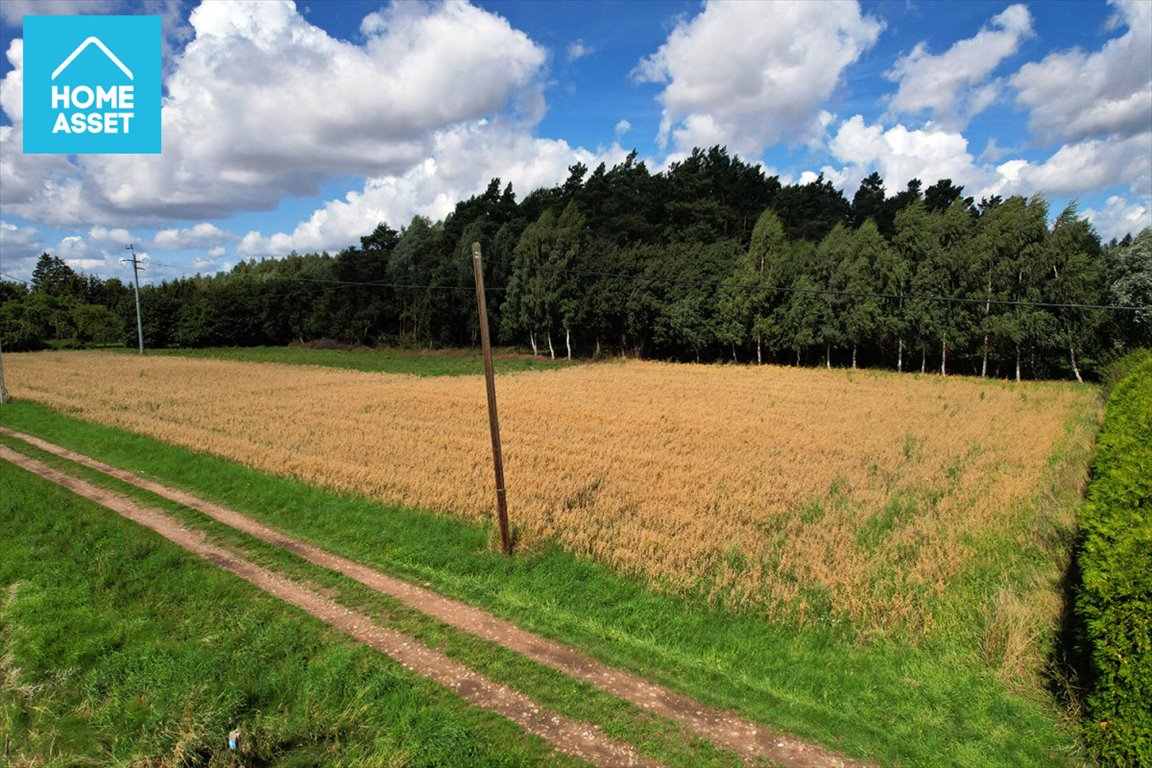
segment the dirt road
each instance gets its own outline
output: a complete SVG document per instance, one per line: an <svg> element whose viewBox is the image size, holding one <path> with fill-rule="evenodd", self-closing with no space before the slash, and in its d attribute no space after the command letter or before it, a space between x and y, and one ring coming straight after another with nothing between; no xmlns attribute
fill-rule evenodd
<svg viewBox="0 0 1152 768"><path fill-rule="evenodd" d="M767 730L735 714L715 710L628 672L609 667L555 641L530 633L485 611L393 577L285 535L242 514L31 436L0 427L4 434L197 511L221 523L289 551L314 564L342 574L456 628L505 647L642 708L685 725L701 737L738 754L751 764L762 758L788 768L857 768L865 765L821 747ZM166 514L65 474L0 445L0 456L152 529L181 546L386 653L410 669L450 687L474 705L500 713L563 750L598 765L655 765L626 746L612 742L591 726L545 711L525 696L482 677L465 666L421 645L414 639L375 624L369 617L359 614L204 540L203 535L186 529Z"/></svg>

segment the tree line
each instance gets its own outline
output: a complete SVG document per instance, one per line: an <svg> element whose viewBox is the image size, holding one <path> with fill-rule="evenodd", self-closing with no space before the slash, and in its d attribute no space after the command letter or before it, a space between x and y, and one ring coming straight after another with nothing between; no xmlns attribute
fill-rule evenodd
<svg viewBox="0 0 1152 768"><path fill-rule="evenodd" d="M1132 348L1152 345L1152 312L1109 308L1152 306L1152 230L1105 244L1073 205L1052 220L1043 197L972 200L947 178L925 188L918 179L891 196L876 172L864 180L850 201L825 178L788 185L714 146L654 174L633 153L613 167L572 165L566 182L517 199L512 187L495 178L484 192L459 203L442 222L417 216L398 232L385 223L335 255L323 252L241 262L228 272L177 279L141 288L146 347L240 346L330 342L357 345L467 346L478 343L470 243L482 243L491 327L499 343L554 356L628 355L660 359L866 366L1004 377L1084 377ZM0 282L0 344L11 350L57 345L136 344L132 288L117 280L76 273L59 258L44 254L27 286Z"/></svg>

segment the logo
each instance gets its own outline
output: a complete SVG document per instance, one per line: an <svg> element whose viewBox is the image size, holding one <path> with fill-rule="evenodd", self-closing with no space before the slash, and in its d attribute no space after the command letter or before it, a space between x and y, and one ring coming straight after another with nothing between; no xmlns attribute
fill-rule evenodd
<svg viewBox="0 0 1152 768"><path fill-rule="evenodd" d="M161 152L161 21L159 16L29 16L24 18L23 151L28 154L155 154Z"/></svg>

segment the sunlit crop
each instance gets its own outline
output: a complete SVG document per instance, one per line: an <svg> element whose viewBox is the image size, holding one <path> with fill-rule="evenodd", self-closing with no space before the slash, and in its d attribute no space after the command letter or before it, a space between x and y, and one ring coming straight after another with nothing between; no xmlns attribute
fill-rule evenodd
<svg viewBox="0 0 1152 768"><path fill-rule="evenodd" d="M1035 501L1052 456L1088 436L1095 396L1089 388L1058 384L1011 384L966 378L768 367L696 366L628 362L504 376L497 381L510 513L523 550L552 538L564 547L673 591L705 594L717 601L798 622L849 622L862 633L895 629L918 633L930 625L953 585L987 560L988 542L1025 549L1059 522L1034 521ZM64 412L335 489L480 520L492 516L495 502L483 377L421 378L310 367L88 353L48 353L5 356L12 396L36 400ZM1011 613L1022 598L991 583L988 611Z"/></svg>

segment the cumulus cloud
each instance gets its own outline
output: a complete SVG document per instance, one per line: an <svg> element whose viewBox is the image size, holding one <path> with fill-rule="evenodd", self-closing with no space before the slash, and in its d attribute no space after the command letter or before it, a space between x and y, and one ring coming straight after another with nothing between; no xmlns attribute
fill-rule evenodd
<svg viewBox="0 0 1152 768"><path fill-rule="evenodd" d="M1144 0L1114 0L1120 25L1128 27L1126 33L1110 40L1098 52L1088 53L1078 49L1050 54L1041 61L1024 65L1010 81L1017 91L1016 103L1030 110L1029 128L1043 140L1072 141L1108 135L1129 136L1147 132L1152 123L1152 4Z"/></svg>
<svg viewBox="0 0 1152 768"><path fill-rule="evenodd" d="M64 236L54 249L55 255L64 260L67 264L75 269L88 270L104 265L106 260L104 253L93 245L91 241L79 235Z"/></svg>
<svg viewBox="0 0 1152 768"><path fill-rule="evenodd" d="M9 25L17 27L22 26L24 15L54 15L105 14L116 10L118 5L117 0L5 0L0 5L0 20Z"/></svg>
<svg viewBox="0 0 1152 768"><path fill-rule="evenodd" d="M942 178L950 178L978 199L984 196L1040 193L1049 196L1077 197L1124 184L1137 199L1152 198L1152 133L1125 138L1094 139L1065 145L1044 160L1032 161L1017 157L993 165L1000 153L974 158L962 133L930 123L919 129L910 129L900 123L887 129L879 123L869 124L859 114L842 123L828 145L829 153L844 166L827 166L822 170L829 179L846 190L851 190L873 169L879 172L891 189L902 188L911 178L920 178L926 185Z"/></svg>
<svg viewBox="0 0 1152 768"><path fill-rule="evenodd" d="M121 228L107 228L100 226L94 226L89 229L88 236L89 240L105 245L111 245L121 247L130 243L133 243L135 239L127 229Z"/></svg>
<svg viewBox="0 0 1152 768"><path fill-rule="evenodd" d="M9 247L20 247L35 244L39 245L40 237L39 231L35 227L18 224L0 219L0 244L5 250Z"/></svg>
<svg viewBox="0 0 1152 768"><path fill-rule="evenodd" d="M1076 195L1109 188L1115 185L1129 185L1131 193L1144 197L1152 196L1152 132L1125 138L1092 139L1063 146L1043 162L1033 164L1018 160L1009 173L1007 169L1001 174L1013 182L1005 187L1014 192L1036 191L1052 195Z"/></svg>
<svg viewBox="0 0 1152 768"><path fill-rule="evenodd" d="M1024 5L1015 4L995 16L973 37L958 41L947 51L937 56L929 53L924 43L917 44L911 53L898 59L886 76L900 85L888 105L893 113L911 115L930 111L935 122L954 127L963 126L973 116L994 103L999 91L999 84L987 81L1003 60L1017 52L1022 41L1033 34L1030 12Z"/></svg>
<svg viewBox="0 0 1152 768"><path fill-rule="evenodd" d="M148 15L157 15L161 16L162 38L162 58L166 71L171 71L173 58L194 35L194 31L186 20L182 0L146 0L141 4L136 4L122 10L142 13Z"/></svg>
<svg viewBox="0 0 1152 768"><path fill-rule="evenodd" d="M1103 239L1108 240L1113 238L1121 239L1127 234L1135 235L1146 227L1152 226L1152 201L1146 199L1141 202L1133 202L1118 196L1109 196L1103 209L1098 211L1090 208L1083 210L1082 215L1090 221Z"/></svg>
<svg viewBox="0 0 1152 768"><path fill-rule="evenodd" d="M162 218L207 219L244 209L269 209L286 194L312 195L325 180L343 174L367 175L402 174L425 160L431 135L450 126L495 114L518 114L528 123L538 119L542 106L538 77L547 53L502 18L462 2L439 3L397 2L363 20L364 44L341 42L306 21L291 2L220 2L200 5L189 17L195 36L185 47L166 81L168 92L163 109L164 150L161 155L82 156L69 168L68 161L4 152L2 201L19 214L55 223L147 221ZM14 124L0 138L19 147L22 46L14 39L8 53L15 69L5 78L1 105Z"/></svg>
<svg viewBox="0 0 1152 768"><path fill-rule="evenodd" d="M42 235L36 227L0 220L0 273L6 276L28 281L37 259L43 250Z"/></svg>
<svg viewBox="0 0 1152 768"><path fill-rule="evenodd" d="M482 192L492 178L499 177L521 194L536 188L558 184L568 176L568 166L580 161L591 168L603 161L610 165L623 160L626 154L618 144L599 154L571 146L562 140L534 138L508 122L478 121L437 132L428 158L403 174L368 178L361 189L351 191L343 198L326 202L291 231L268 235L252 230L241 239L237 251L246 256L280 256L292 250L303 252L338 249L353 243L383 221L396 228L406 225L417 213L437 221L451 212L458 201Z"/></svg>
<svg viewBox="0 0 1152 768"><path fill-rule="evenodd" d="M0 81L0 109L13 121L12 125L0 126L0 201L7 210L14 210L13 206L33 201L46 190L54 190L67 184L69 177L77 172L77 168L64 155L23 155L21 126L22 122L23 64L23 39L17 38L11 41L6 55L13 68Z"/></svg>
<svg viewBox="0 0 1152 768"><path fill-rule="evenodd" d="M166 65L170 64L173 55L191 36L192 32L185 20L182 0L5 0L0 5L0 21L14 27L21 27L25 15L90 15L123 14L157 15L161 17L162 39L162 55Z"/></svg>
<svg viewBox="0 0 1152 768"><path fill-rule="evenodd" d="M27 226L9 221L0 220L0 279L15 279L27 282L29 280L37 259L44 249L41 232L35 227Z"/></svg>
<svg viewBox="0 0 1152 768"><path fill-rule="evenodd" d="M1152 198L1152 25L1152 3L1116 3L1125 32L1091 55L1078 51L1051 54L1040 62L1026 65L1009 81L1018 93L1017 102L1032 109L1030 126L1044 138L1066 142L1045 158L1024 159L1020 151L1001 148L992 137L978 159L973 157L960 127L993 97L985 92L998 84L985 82L1003 58L1016 52L1022 39L1031 34L1031 18L1023 6L1010 6L972 39L962 40L940 56L931 56L921 45L897 63L888 76L901 82L889 104L891 113L916 114L928 110L939 119L914 130L902 125L867 124L860 114L842 123L827 146L834 158L847 165L824 167L825 175L848 190L874 168L895 189L914 177L928 183L946 177L964 185L976 197L1017 194L1078 197L1124 186L1137 201ZM1117 229L1124 215L1137 210L1145 216L1147 207L1117 196L1110 209L1095 214L1104 224L1100 231Z"/></svg>
<svg viewBox="0 0 1152 768"><path fill-rule="evenodd" d="M566 54L568 63L571 63L579 59L589 55L594 52L594 49L586 45L582 39L578 39L568 45Z"/></svg>
<svg viewBox="0 0 1152 768"><path fill-rule="evenodd" d="M940 178L949 178L968 187L977 187L993 182L993 176L977 167L969 150L967 140L960 132L930 123L919 129L911 130L900 124L885 130L881 124L867 124L861 115L855 115L840 126L828 147L834 158L848 166L840 169L828 168L824 172L835 183L843 183L846 189L857 183L873 169L878 171L892 190L900 189L915 177L930 185Z"/></svg>
<svg viewBox="0 0 1152 768"><path fill-rule="evenodd" d="M45 251L62 259L68 266L77 271L98 275L102 277L115 276L123 280L132 279L132 267L124 262L126 255L122 242L118 240L114 243L104 242L92 237L90 232L89 235L72 234L61 237L55 245L47 247ZM149 258L147 252L138 250L136 256L144 263ZM34 265L29 264L29 275Z"/></svg>
<svg viewBox="0 0 1152 768"><path fill-rule="evenodd" d="M815 119L840 82L842 71L875 43L884 24L862 13L855 0L847 2L708 2L698 16L680 22L657 51L641 61L632 73L635 81L665 84L659 98L664 110L658 139L665 146L671 137L677 150L723 143L735 152L752 158L760 155L765 148L783 140L802 141L819 132Z"/></svg>
<svg viewBox="0 0 1152 768"><path fill-rule="evenodd" d="M202 222L188 228L170 228L157 231L151 241L150 247L160 250L206 249L215 248L221 244L236 239L235 235L220 228L210 222Z"/></svg>

